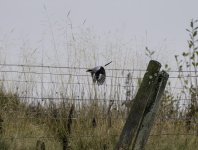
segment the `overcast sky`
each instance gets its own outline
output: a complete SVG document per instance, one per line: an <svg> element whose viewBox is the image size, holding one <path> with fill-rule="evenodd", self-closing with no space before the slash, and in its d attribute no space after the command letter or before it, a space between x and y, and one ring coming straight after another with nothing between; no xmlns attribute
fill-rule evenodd
<svg viewBox="0 0 198 150"><path fill-rule="evenodd" d="M147 46L151 49L157 51L155 57L162 60L163 64L174 60L174 55L182 52L186 48L187 44L188 35L185 30L189 25L191 18L198 19L198 0L96 0L26 0L0 0L0 41L1 51L6 57L7 63L12 62L17 62L20 56L22 56L21 47L23 43L28 43L29 47L32 47L33 52L35 47L39 49L42 47L44 50L44 55L49 55L49 57L53 57L53 50L47 49L50 41L46 40L46 36L55 36L55 42L64 42L64 40L59 40L62 31L58 29L64 28L68 22L65 22L68 17L75 33L79 32L79 29L90 29L91 33L99 37L104 41L114 41L114 38L121 39L130 45L133 53L139 51L140 53L144 53L144 47ZM61 49L59 45L59 52L61 55ZM37 44L41 41L42 44ZM108 33L108 40L106 38ZM103 43L99 43L98 46Z"/></svg>

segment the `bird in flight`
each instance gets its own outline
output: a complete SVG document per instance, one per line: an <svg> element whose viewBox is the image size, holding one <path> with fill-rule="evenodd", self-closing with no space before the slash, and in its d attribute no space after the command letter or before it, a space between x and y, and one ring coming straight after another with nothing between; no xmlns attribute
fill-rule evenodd
<svg viewBox="0 0 198 150"><path fill-rule="evenodd" d="M109 65L112 61L104 65L104 67L103 66L98 66L91 69L89 69L85 72L90 72L94 83L98 82L97 83L98 85L102 85L104 82L106 78L106 73L104 68L105 66Z"/></svg>

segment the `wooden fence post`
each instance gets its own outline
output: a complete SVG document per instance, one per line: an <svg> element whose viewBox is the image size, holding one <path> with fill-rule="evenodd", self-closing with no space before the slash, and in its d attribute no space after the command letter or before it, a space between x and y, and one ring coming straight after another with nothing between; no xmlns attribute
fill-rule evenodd
<svg viewBox="0 0 198 150"><path fill-rule="evenodd" d="M143 117L144 112L147 105L148 100L154 84L154 81L157 79L159 71L161 67L161 65L159 62L152 60L151 60L148 65L147 70L145 74L139 89L135 98L129 114L123 129L118 142L115 148L115 150L128 150L130 146L132 141L134 141L137 134L138 129Z"/></svg>
<svg viewBox="0 0 198 150"><path fill-rule="evenodd" d="M152 92L148 101L147 106L144 113L144 117L142 123L142 124L139 129L138 133L137 138L133 144L133 148L131 149L139 150L143 150L149 137L150 132L154 123L156 115L159 109L161 102L161 98L165 88L169 76L165 71L161 71L163 72L160 72L159 76L155 83L155 87Z"/></svg>

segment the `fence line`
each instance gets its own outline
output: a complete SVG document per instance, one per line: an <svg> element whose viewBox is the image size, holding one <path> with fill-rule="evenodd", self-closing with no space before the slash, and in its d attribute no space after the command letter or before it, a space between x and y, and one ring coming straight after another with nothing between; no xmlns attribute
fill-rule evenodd
<svg viewBox="0 0 198 150"><path fill-rule="evenodd" d="M14 80L0 79L0 81L11 82L26 83L35 83L42 84L40 83L47 84L57 84L72 85L92 85L92 86L96 84L87 83L83 83L77 82L79 83L69 82L63 82L49 81L42 81L44 82L40 81L36 81L24 80ZM129 85L115 84L117 85L113 84L105 84L103 85L108 86L123 87L140 87L138 86ZM178 90L179 89L180 89L182 88L178 88ZM177 87L174 88L177 89L177 88Z"/></svg>
<svg viewBox="0 0 198 150"><path fill-rule="evenodd" d="M18 71L16 70L12 71L4 70L0 70L0 73L11 73L26 74L30 74L45 75L60 76L67 76L82 77L90 77L90 74L80 74L76 75L78 74L64 73L59 73L43 72L36 72L28 71L30 72L26 71ZM197 78L198 76L198 75L188 75L184 76L171 76L168 78L173 79L188 78ZM107 78L121 78L126 79L129 77L125 76L114 76L106 75ZM130 78L133 79L138 80L136 79L141 79L141 77L134 77Z"/></svg>
<svg viewBox="0 0 198 150"><path fill-rule="evenodd" d="M85 67L77 67L61 66L45 65L34 65L18 64L2 64L1 62L0 66L11 67L21 67L36 68L52 68L57 69L55 68L62 69L60 68L66 69L81 70L86 70L91 68ZM140 72L144 72L147 70L143 69L124 69L110 68L106 68L106 70L119 71L125 71ZM170 73L173 72L171 73L186 72L193 73L197 73L197 71L183 70L170 70L166 72Z"/></svg>
<svg viewBox="0 0 198 150"><path fill-rule="evenodd" d="M68 73L52 73L38 72L34 72L20 71L6 71L2 70L4 71L0 71L2 73L12 73L27 74L34 74L43 75L47 75L62 76L70 76L85 77L90 77L90 73L89 75L87 74L88 75L82 74L77 74L79 75ZM128 77L118 76L108 76L108 75L105 77L110 78L125 78L125 79ZM132 78L135 79L140 79L138 78Z"/></svg>
<svg viewBox="0 0 198 150"><path fill-rule="evenodd" d="M61 69L66 69L81 70L86 70L91 68L85 67L77 67L61 66L45 65L33 65L17 64L0 64L0 66L13 67L21 67L36 68L48 68L59 69L63 68ZM106 70L119 71L134 71L143 72L147 70L141 69L124 69L110 68L111 69L107 68L106 69Z"/></svg>
<svg viewBox="0 0 198 150"><path fill-rule="evenodd" d="M87 101L92 102L90 101L104 103L113 101L121 104L125 101L126 101L126 99L120 98L110 98L107 96L109 98L78 98L82 96L77 97L76 99L77 96L73 98L61 97L50 97L44 96L46 97L36 96L24 96L16 95L17 98L24 100L24 99L28 100L32 100L55 101L63 101L64 99L64 102L70 101L75 102L83 102ZM89 77L90 79L90 74L62 73L52 73L50 69L49 72L29 71L6 70L4 69L5 70L0 70L0 73L8 73L12 74L16 73L21 74L45 75L64 76L85 77ZM0 81L5 82L9 82L28 83L51 84L56 84L79 85L96 85L92 83L74 82L73 81L69 82L46 81L40 81L22 80L0 79ZM89 68L81 67L51 66L43 65L39 65L7 64L0 64L0 66L5 67L27 67L31 68L62 69L85 70ZM185 123L186 120L191 119L193 118L191 117L157 117L157 119L160 119L171 122L181 122ZM184 135L195 136L195 134L187 133L162 133L158 134L150 134L150 136L182 136ZM104 84L104 86L121 87L126 88L130 87L134 87L138 88L139 86L132 84L128 84L124 85L122 81L122 84L118 84L120 80L114 84ZM183 102L191 102L191 98L176 98L169 100L174 103L178 103L182 102L184 103L178 106L185 105L187 106L190 105ZM144 72L147 70L141 69L107 69L105 70L116 71L121 71ZM52 119L61 119L66 120L70 119L74 120L81 119L82 116L78 115L76 116L78 117L59 117L55 118L48 116L47 117L47 118ZM5 137L2 139L14 139L37 138L47 138L45 139L54 138L58 138L56 137L41 137L37 136L39 137ZM112 75L108 76L107 77L107 78L126 79L129 77L125 76L120 76ZM172 70L174 71L169 71L167 72L173 73L177 73L181 72L188 73L195 73L195 71L180 71ZM40 119L35 117L31 117L27 115L27 117L15 117L15 119ZM76 136L81 137L98 137L99 135L98 136L94 135L84 135L80 134L82 135L76 135ZM173 87L169 86L166 88L182 90L184 88L180 87ZM121 119L126 119L126 117L116 117L112 116L111 119L116 119L114 120ZM196 75L188 75L183 77L187 77L197 78L198 76ZM0 98L16 98L13 96L0 96ZM107 119L107 117L97 116L96 114L96 119ZM171 76L168 78L173 79L179 79L179 76ZM134 78L132 74L131 80L137 80L142 78L135 77ZM156 125L164 123L165 122L160 122L156 122ZM194 121L197 121L198 119L197 117L193 117ZM13 113L18 111L6 111L4 112L9 112ZM107 135L110 136L120 136L118 135ZM196 123L192 123L192 125L197 125ZM31 114L34 115L34 114L31 110ZM75 135L72 134L71 136L75 136ZM25 113L28 113L28 111L26 112L25 110ZM36 114L40 112L36 112L35 113ZM21 112L23 111L19 111L17 112ZM86 118L82 119L86 120Z"/></svg>
<svg viewBox="0 0 198 150"><path fill-rule="evenodd" d="M114 101L118 101L117 102L121 101L125 101L127 99L115 99L111 98L113 99L101 98L95 98L97 99L91 98L70 98L64 97L66 98L52 97L43 97L27 96L17 96L16 94L16 97L10 96L0 96L0 98L11 98L9 99L14 98L24 99L28 99L43 100L41 99L46 100L50 100L48 101L53 100L60 100L75 101L112 101L110 100Z"/></svg>
<svg viewBox="0 0 198 150"><path fill-rule="evenodd" d="M0 81L11 82L26 83L34 83L38 84L36 83L41 84L41 83L46 84L57 84L72 85L92 85L92 86L96 84L90 83L86 83L78 82L74 83L76 82L65 82L49 81L45 81L41 82L43 81L39 81L23 80L14 80L0 79ZM115 84L105 84L103 85L108 86L123 87L134 87L138 88L140 86L131 85ZM177 87L168 86L167 88L182 90L185 88ZM132 79L134 79L133 77Z"/></svg>

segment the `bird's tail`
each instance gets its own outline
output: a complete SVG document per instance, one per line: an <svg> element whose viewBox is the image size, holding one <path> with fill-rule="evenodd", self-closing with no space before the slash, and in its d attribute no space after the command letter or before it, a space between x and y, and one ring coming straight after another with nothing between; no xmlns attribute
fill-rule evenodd
<svg viewBox="0 0 198 150"><path fill-rule="evenodd" d="M88 70L85 71L87 72L92 72L92 69L88 69Z"/></svg>
<svg viewBox="0 0 198 150"><path fill-rule="evenodd" d="M112 64L112 61L104 65L106 66L110 64L111 62Z"/></svg>

